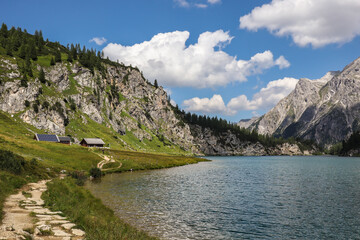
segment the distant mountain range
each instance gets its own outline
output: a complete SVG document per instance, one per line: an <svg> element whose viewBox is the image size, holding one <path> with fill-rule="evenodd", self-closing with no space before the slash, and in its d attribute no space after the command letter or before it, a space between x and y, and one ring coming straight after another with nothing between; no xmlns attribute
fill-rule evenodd
<svg viewBox="0 0 360 240"><path fill-rule="evenodd" d="M243 120L238 123L239 126L252 130L256 130L261 134L267 134L287 138L292 137L317 141L316 143L326 146L336 143L348 138L352 134L360 129L360 57L345 67L342 71L328 72L325 76L318 80L300 79L295 88L288 96L283 99L272 109L264 115L256 119Z"/></svg>

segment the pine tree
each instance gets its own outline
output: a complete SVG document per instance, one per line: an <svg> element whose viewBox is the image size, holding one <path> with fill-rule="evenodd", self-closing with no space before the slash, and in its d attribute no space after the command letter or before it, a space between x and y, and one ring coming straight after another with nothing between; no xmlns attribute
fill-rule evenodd
<svg viewBox="0 0 360 240"><path fill-rule="evenodd" d="M6 45L6 54L10 56L13 56L12 46L10 42L9 41Z"/></svg>
<svg viewBox="0 0 360 240"><path fill-rule="evenodd" d="M73 62L72 54L70 52L68 55L67 61L69 62Z"/></svg>
<svg viewBox="0 0 360 240"><path fill-rule="evenodd" d="M37 61L37 53L35 45L33 41L31 41L29 46L30 50L30 58L35 61L36 59Z"/></svg>
<svg viewBox="0 0 360 240"><path fill-rule="evenodd" d="M19 27L13 35L11 40L13 44L13 51L17 51L21 45L21 36L20 38L21 32L21 28L19 31Z"/></svg>
<svg viewBox="0 0 360 240"><path fill-rule="evenodd" d="M55 53L55 62L61 62L61 54L59 50L56 50Z"/></svg>
<svg viewBox="0 0 360 240"><path fill-rule="evenodd" d="M71 44L70 50L71 56L72 54L72 59L75 60L77 60L77 48L73 46L75 45Z"/></svg>
<svg viewBox="0 0 360 240"><path fill-rule="evenodd" d="M50 64L51 66L55 65L55 62L54 57L51 57Z"/></svg>
<svg viewBox="0 0 360 240"><path fill-rule="evenodd" d="M39 81L44 84L46 83L45 74L42 68L41 69L39 73Z"/></svg>
<svg viewBox="0 0 360 240"><path fill-rule="evenodd" d="M27 48L25 44L24 44L20 46L19 55L20 58L25 59L27 50L26 48Z"/></svg>
<svg viewBox="0 0 360 240"><path fill-rule="evenodd" d="M28 82L27 84L28 81L27 76L25 73L23 77L21 80L20 85L23 87L28 87Z"/></svg>
<svg viewBox="0 0 360 240"><path fill-rule="evenodd" d="M4 23L3 22L0 30L0 35L4 37L5 38L9 37L8 36L8 29L6 24Z"/></svg>
<svg viewBox="0 0 360 240"><path fill-rule="evenodd" d="M28 55L27 54L25 61L25 67L27 74L31 77L33 77L32 67L31 66L30 56Z"/></svg>
<svg viewBox="0 0 360 240"><path fill-rule="evenodd" d="M155 79L154 84L155 87L158 88L158 84L157 79Z"/></svg>

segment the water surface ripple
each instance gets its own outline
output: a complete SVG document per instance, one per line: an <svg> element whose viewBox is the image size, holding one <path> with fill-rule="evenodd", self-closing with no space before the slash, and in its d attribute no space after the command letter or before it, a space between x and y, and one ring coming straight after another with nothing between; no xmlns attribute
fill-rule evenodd
<svg viewBox="0 0 360 240"><path fill-rule="evenodd" d="M87 186L95 196L101 198L106 205L113 209L118 216L133 225L163 239L328 239L360 239L360 158L318 157L294 157L283 156L279 157L208 157L213 161L169 169L106 175L99 184L91 183Z"/></svg>

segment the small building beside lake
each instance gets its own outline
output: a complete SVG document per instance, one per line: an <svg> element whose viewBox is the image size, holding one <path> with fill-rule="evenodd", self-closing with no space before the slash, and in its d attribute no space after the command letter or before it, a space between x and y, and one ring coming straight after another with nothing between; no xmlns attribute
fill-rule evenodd
<svg viewBox="0 0 360 240"><path fill-rule="evenodd" d="M59 138L59 142L63 144L71 145L71 138L67 136L59 136L61 137L57 137Z"/></svg>
<svg viewBox="0 0 360 240"><path fill-rule="evenodd" d="M99 138L84 138L80 143L81 146L90 147L104 147L105 144L103 140Z"/></svg>

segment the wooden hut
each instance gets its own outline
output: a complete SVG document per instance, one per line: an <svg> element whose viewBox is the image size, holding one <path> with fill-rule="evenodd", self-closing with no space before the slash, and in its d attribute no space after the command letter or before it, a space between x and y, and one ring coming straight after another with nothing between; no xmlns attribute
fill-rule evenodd
<svg viewBox="0 0 360 240"><path fill-rule="evenodd" d="M60 143L70 145L71 143L71 138L67 136L59 136L58 139L59 137L59 141Z"/></svg>
<svg viewBox="0 0 360 240"><path fill-rule="evenodd" d="M103 140L99 138L84 138L80 143L80 145L88 147L104 147L105 144Z"/></svg>

